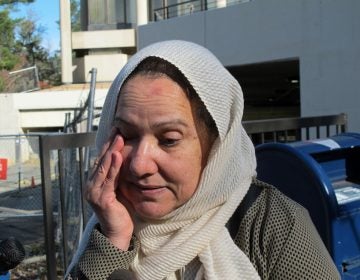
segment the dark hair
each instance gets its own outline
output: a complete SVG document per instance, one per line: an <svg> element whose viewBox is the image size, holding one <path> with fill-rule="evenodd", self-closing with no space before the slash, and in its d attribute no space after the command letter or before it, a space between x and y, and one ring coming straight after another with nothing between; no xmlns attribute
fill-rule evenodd
<svg viewBox="0 0 360 280"><path fill-rule="evenodd" d="M158 57L150 56L141 61L133 71L127 78L124 82L124 84L133 77L138 74L144 75L148 75L152 77L156 77L167 76L179 85L185 92L190 101L196 106L196 117L204 123L209 133L212 137L216 137L218 135L218 131L215 122L208 111L198 95L190 83L181 71L175 66L169 62L163 59Z"/></svg>

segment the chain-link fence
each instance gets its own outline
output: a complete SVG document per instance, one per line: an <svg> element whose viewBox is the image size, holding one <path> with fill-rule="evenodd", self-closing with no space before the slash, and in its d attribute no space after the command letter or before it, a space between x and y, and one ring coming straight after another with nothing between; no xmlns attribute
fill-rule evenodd
<svg viewBox="0 0 360 280"><path fill-rule="evenodd" d="M53 279L64 276L64 272L79 244L85 224L91 213L91 211L84 200L82 194L87 174L87 167L86 160L93 161L95 155L95 151L93 147L95 137L94 133L65 134L45 135L40 136L41 157L42 188L43 192L44 224L47 266L47 275L48 279ZM53 163L57 166L58 174L53 175ZM58 155L54 161L54 154Z"/></svg>
<svg viewBox="0 0 360 280"><path fill-rule="evenodd" d="M86 179L87 169L95 154L93 149L94 135L68 134L57 133L55 134L46 133L42 134L6 135L0 135L0 241L13 236L25 246L26 257L23 263L36 263L33 267L36 271L31 275L24 275L11 279L62 279L66 268L70 261L77 247L82 234L83 228L91 212L82 200L82 188ZM92 69L90 93L85 105L71 122L70 118L65 124L64 131L72 131L85 120L91 119L87 124L87 131L92 131L94 112L94 99L96 76L96 69ZM33 68L10 73L14 75L23 75Z"/></svg>
<svg viewBox="0 0 360 280"><path fill-rule="evenodd" d="M33 187L41 185L40 164L39 153L38 136L34 135L10 135L8 136L0 136L0 158L3 164L2 171L7 176L2 176L0 182L0 193L15 191L21 192L23 189L24 191L29 187Z"/></svg>
<svg viewBox="0 0 360 280"><path fill-rule="evenodd" d="M7 87L4 92L27 92L37 90L40 88L40 84L39 80L38 69L36 65L34 66L23 69L15 71L9 72Z"/></svg>
<svg viewBox="0 0 360 280"><path fill-rule="evenodd" d="M60 204L63 209L64 210L59 212L62 216L58 216L58 221L61 226L61 232L59 229L57 238L61 243L62 250L61 254L62 262L66 268L69 264L79 244L86 223L92 213L91 209L88 205L82 198L82 187L84 184L87 176L86 165L79 164L81 160L85 161L88 157L92 163L96 154L94 149L89 149L89 157L85 156L86 149L82 150L82 151L77 148L70 148L68 149L63 149L59 154L60 169L62 173L60 176L62 182L60 185ZM83 152L83 156L78 155Z"/></svg>
<svg viewBox="0 0 360 280"><path fill-rule="evenodd" d="M45 263L43 206L42 191L39 150L39 135L2 135L0 138L0 174L0 240L4 240L10 237L14 237L20 241L24 246L26 253L24 263L29 263L33 261L39 262L39 259L44 259ZM56 165L53 164L53 177L58 178ZM59 188L53 188L54 198L58 197ZM54 200L54 212L57 216L57 204ZM52 163L56 163L56 155L53 156ZM36 271L36 274L41 275L41 271ZM42 269L37 266L37 270Z"/></svg>
<svg viewBox="0 0 360 280"><path fill-rule="evenodd" d="M68 135L59 134L53 135L0 135L0 240L4 240L10 237L16 237L24 246L26 253L25 259L19 267L24 265L33 270L32 274L25 275L18 277L18 269L13 270L12 279L63 279L64 272L72 257L79 243L86 220L91 215L91 210L82 202L82 187L87 173L83 163L85 158L93 161L95 154L94 148L84 149L80 141L75 147L62 140L58 142L60 147L47 149L43 147L41 155L41 141L46 136L52 136L47 138L55 139L62 136L68 137ZM54 256L54 261L49 261L49 255ZM90 143L94 142L92 137ZM53 271L51 275L48 270Z"/></svg>

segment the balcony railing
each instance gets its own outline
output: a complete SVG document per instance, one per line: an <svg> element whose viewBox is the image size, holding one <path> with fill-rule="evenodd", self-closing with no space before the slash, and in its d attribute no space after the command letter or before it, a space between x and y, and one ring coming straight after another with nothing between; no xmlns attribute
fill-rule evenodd
<svg viewBox="0 0 360 280"><path fill-rule="evenodd" d="M334 115L313 117L291 118L272 119L264 120L247 121L243 122L243 125L255 145L261 144L267 142L290 142L294 141L315 139L328 137L337 134L342 133L347 131L347 114L340 114L338 115Z"/></svg>
<svg viewBox="0 0 360 280"><path fill-rule="evenodd" d="M153 20L158 21L171 18L187 15L197 12L214 9L242 3L252 1L250 0L231 0L226 1L206 0L194 0L190 1L183 1L179 3L164 6L160 8L153 9Z"/></svg>

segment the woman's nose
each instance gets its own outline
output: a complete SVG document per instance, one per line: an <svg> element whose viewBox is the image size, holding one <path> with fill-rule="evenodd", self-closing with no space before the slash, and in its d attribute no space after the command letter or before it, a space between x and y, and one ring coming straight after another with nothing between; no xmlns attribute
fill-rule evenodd
<svg viewBox="0 0 360 280"><path fill-rule="evenodd" d="M158 168L155 159L155 148L153 144L149 141L140 141L136 147L135 146L131 154L130 165L130 170L135 176L140 177L153 174L157 172Z"/></svg>

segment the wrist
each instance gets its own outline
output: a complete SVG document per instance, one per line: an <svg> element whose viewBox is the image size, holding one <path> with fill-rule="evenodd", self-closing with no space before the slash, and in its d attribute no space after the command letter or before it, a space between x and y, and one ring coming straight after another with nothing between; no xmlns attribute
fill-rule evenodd
<svg viewBox="0 0 360 280"><path fill-rule="evenodd" d="M130 239L126 238L110 237L105 235L112 244L119 249L123 251L128 251L130 247L131 240L131 236Z"/></svg>
<svg viewBox="0 0 360 280"><path fill-rule="evenodd" d="M129 234L119 233L110 232L108 231L99 224L98 227L99 232L103 234L114 246L123 251L128 251L130 246L132 235L132 233Z"/></svg>

